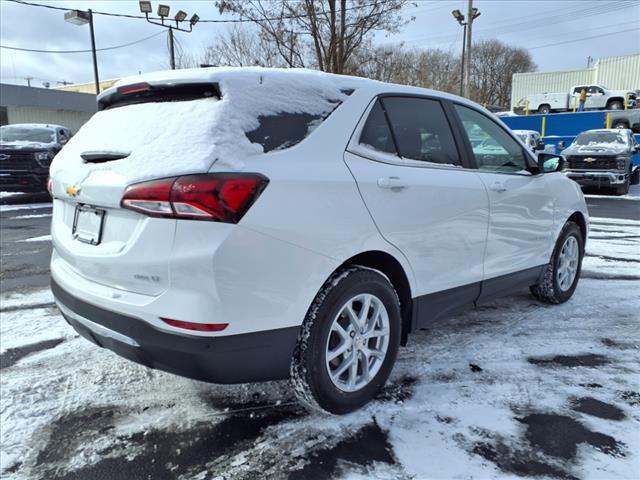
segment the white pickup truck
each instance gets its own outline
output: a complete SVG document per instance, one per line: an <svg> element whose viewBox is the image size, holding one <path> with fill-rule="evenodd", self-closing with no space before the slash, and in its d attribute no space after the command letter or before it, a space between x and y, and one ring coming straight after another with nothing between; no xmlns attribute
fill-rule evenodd
<svg viewBox="0 0 640 480"><path fill-rule="evenodd" d="M579 106L579 99L582 89L587 89L587 98L585 104L585 110L603 110L607 109L616 110L624 109L624 103L626 100L628 108L636 108L636 93L632 91L618 90L610 90L600 85L579 85L572 88L569 93L546 93L529 95L520 100L519 104L521 108L528 109L529 112L536 112L542 114L547 114L553 112L558 112L571 111Z"/></svg>

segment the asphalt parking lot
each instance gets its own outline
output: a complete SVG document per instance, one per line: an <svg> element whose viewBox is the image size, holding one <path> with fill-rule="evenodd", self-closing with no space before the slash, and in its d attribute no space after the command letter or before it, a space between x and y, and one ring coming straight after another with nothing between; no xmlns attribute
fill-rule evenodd
<svg viewBox="0 0 640 480"><path fill-rule="evenodd" d="M408 347L403 349L389 384L375 402L361 411L340 418L308 413L294 402L285 382L232 386L209 385L146 369L100 349L81 338L62 320L46 287L48 279L50 204L5 206L0 210L2 265L2 321L0 325L2 456L0 475L8 479L101 479L328 478L468 478L472 471L475 478L545 477L550 478L636 478L640 469L640 332L640 300L640 189L636 185L628 197L588 196L592 224L582 280L572 301L558 307L537 304L526 291L438 323L412 336Z"/></svg>

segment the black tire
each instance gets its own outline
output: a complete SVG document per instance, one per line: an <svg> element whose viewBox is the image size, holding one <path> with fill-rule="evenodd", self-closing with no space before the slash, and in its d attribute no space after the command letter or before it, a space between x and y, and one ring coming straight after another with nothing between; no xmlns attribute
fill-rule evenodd
<svg viewBox="0 0 640 480"><path fill-rule="evenodd" d="M616 121L613 125L613 128L620 129L628 129L629 127L627 123L625 121L619 120L620 121Z"/></svg>
<svg viewBox="0 0 640 480"><path fill-rule="evenodd" d="M549 105L541 105L538 110L538 113L543 114L549 114L551 110Z"/></svg>
<svg viewBox="0 0 640 480"><path fill-rule="evenodd" d="M637 167L633 172L630 177L630 184L632 185L636 185L640 184L640 167Z"/></svg>
<svg viewBox="0 0 640 480"><path fill-rule="evenodd" d="M398 295L386 277L373 270L360 267L349 267L338 271L327 280L310 307L303 323L291 365L291 382L297 398L309 408L337 414L344 414L355 410L368 403L385 383L394 365L400 343L401 325L400 305ZM326 360L327 344L334 319L338 316L343 306L356 296L369 293L381 300L387 312L389 320L389 341L386 353L377 373L361 389L351 392L344 391L337 387L331 379Z"/></svg>
<svg viewBox="0 0 640 480"><path fill-rule="evenodd" d="M551 304L558 304L563 303L570 299L576 288L580 277L582 262L584 255L584 240L582 232L577 224L569 220L564 226L559 236L549 263L545 267L538 283L530 287L531 294L539 300ZM568 237L573 236L577 241L579 249L579 253L576 273L572 283L568 289L564 290L560 287L557 274L561 251Z"/></svg>
<svg viewBox="0 0 640 480"><path fill-rule="evenodd" d="M623 103L621 101L615 100L616 101L612 101L607 105L607 109L614 110L622 110L624 107Z"/></svg>
<svg viewBox="0 0 640 480"><path fill-rule="evenodd" d="M630 178L627 178L627 179L624 184L615 187L615 194L618 195L625 195L629 193L630 185Z"/></svg>

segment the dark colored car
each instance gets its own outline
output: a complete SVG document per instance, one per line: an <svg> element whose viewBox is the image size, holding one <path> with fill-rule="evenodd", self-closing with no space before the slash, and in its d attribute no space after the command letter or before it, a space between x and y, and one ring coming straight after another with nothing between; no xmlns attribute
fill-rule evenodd
<svg viewBox="0 0 640 480"><path fill-rule="evenodd" d="M45 192L49 170L49 166L53 158L69 140L72 135L69 129L60 125L38 124L13 124L0 127L0 190L5 191L38 192Z"/></svg>
<svg viewBox="0 0 640 480"><path fill-rule="evenodd" d="M570 147L562 151L562 155L566 158L566 175L575 181L583 187L613 188L619 196L628 193L630 184L638 184L640 169L638 165L634 163L634 158L640 151L640 146L636 141L631 131L627 129L602 129L586 131L578 135Z"/></svg>
<svg viewBox="0 0 640 480"><path fill-rule="evenodd" d="M636 133L640 133L640 109L633 109L622 111L610 112L609 114L612 128L623 129L629 129Z"/></svg>

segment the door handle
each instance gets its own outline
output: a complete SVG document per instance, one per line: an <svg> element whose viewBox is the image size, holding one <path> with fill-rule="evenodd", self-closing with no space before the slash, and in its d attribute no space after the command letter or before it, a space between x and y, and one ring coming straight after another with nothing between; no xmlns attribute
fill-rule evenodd
<svg viewBox="0 0 640 480"><path fill-rule="evenodd" d="M490 185L489 189L496 192L503 192L507 190L507 188L504 183L500 182L494 182L494 183Z"/></svg>
<svg viewBox="0 0 640 480"><path fill-rule="evenodd" d="M377 183L380 188L383 188L395 190L400 190L408 187L408 182L404 181L397 177L383 177L378 179Z"/></svg>

